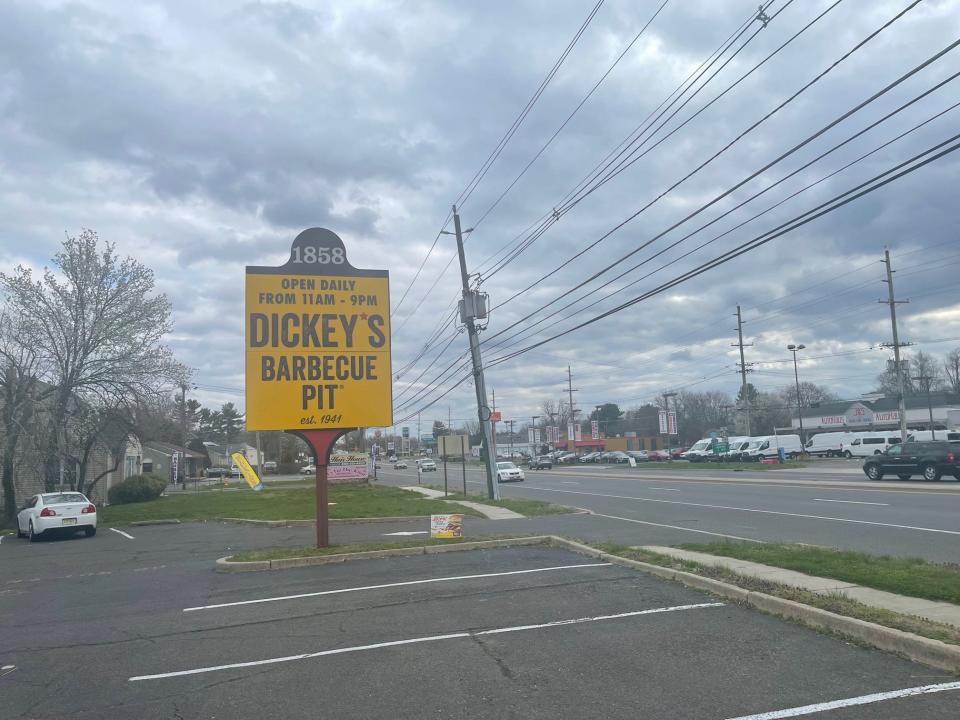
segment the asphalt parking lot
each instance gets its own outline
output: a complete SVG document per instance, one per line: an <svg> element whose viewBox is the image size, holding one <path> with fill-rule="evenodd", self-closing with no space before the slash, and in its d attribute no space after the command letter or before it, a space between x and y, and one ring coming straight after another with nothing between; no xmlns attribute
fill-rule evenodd
<svg viewBox="0 0 960 720"><path fill-rule="evenodd" d="M562 550L528 547L372 560L275 572L228 575L214 573L210 561L226 541L243 544L247 528L212 523L179 537L177 527L140 528L134 541L107 530L95 538L35 544L4 542L0 547L0 563L21 577L5 572L0 591L0 668L0 718L255 718L272 717L387 718L459 717L482 718L687 718L707 720L795 717L798 709L824 719L957 718L960 689L955 677L841 641L674 584ZM923 695L903 695L918 686L929 688ZM876 702L875 693L893 693Z"/></svg>

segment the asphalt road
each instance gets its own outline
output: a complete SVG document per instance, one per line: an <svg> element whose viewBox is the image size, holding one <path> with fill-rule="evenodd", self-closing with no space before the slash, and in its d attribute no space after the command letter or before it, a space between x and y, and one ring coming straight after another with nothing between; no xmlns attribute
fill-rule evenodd
<svg viewBox="0 0 960 720"><path fill-rule="evenodd" d="M799 470L738 472L714 470L666 470L650 467L634 470L621 467L556 468L550 471L526 471L526 482L501 484L502 496L534 498L590 510L597 527L581 519L576 520L578 536L593 539L611 538L630 544L670 544L732 540L789 541L832 546L871 553L921 557L939 562L956 562L960 555L960 485L957 481L870 483L856 467L844 466L841 461ZM417 484L416 470L380 469L377 482L400 485ZM485 478L480 468L468 468L467 482L470 493L485 493ZM422 474L421 481L442 488L442 471ZM450 489L462 489L460 466L450 472Z"/></svg>
<svg viewBox="0 0 960 720"><path fill-rule="evenodd" d="M226 549L271 544L303 530L201 523L131 529L127 536L103 530L95 537L31 544L6 538L0 547L0 718L154 719L235 718L655 718L713 720L795 717L799 707L824 720L956 719L960 696L957 679L888 655L864 649L661 580L564 551L545 548L519 548L364 561L276 572L229 575L213 573L211 560ZM369 525L333 527L335 541L385 529Z"/></svg>

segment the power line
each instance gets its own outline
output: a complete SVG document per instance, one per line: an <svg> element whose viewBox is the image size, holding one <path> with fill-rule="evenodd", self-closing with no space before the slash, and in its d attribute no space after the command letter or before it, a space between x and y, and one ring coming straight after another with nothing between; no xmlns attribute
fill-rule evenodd
<svg viewBox="0 0 960 720"><path fill-rule="evenodd" d="M670 0L664 0L650 18L628 44L573 110L569 114L551 136L527 163L520 172L481 215L475 222L473 226L475 230L499 204L540 157L580 110L640 38L668 3Z"/></svg>
<svg viewBox="0 0 960 720"><path fill-rule="evenodd" d="M546 344L607 317L719 266L840 208L899 179L960 148L960 143L949 144L960 138L957 134L853 188L769 231L761 234L715 258L653 289L562 332L490 362L489 367L514 358L529 350ZM931 156L924 159L925 154Z"/></svg>
<svg viewBox="0 0 960 720"><path fill-rule="evenodd" d="M521 241L520 245L496 263L492 269L484 273L484 279L488 279L514 260L568 212L597 189L599 185L587 187L626 152L630 147L638 142L648 130L690 90L710 68L746 31L757 18L753 13L721 46L719 50L714 52L663 101L620 143L553 207L552 211L543 216L530 227L538 226L534 232ZM630 154L633 154L707 86L760 32L761 28L755 32L709 77L658 127ZM745 75L700 110L697 115L705 110L743 79ZM659 141L657 144L670 137L696 116L696 114ZM775 0L771 0L761 8L761 13L771 6ZM530 228L508 244L512 244L523 235L528 234ZM687 88L683 88L693 75L697 75ZM794 0L789 0L788 4L777 13L783 12ZM680 94L670 100L681 89ZM495 255L507 247L503 247Z"/></svg>
<svg viewBox="0 0 960 720"><path fill-rule="evenodd" d="M484 162L458 196L454 204L464 204L485 176L519 128L591 22L605 0L598 0L588 16L532 96ZM449 210L442 225L414 276L406 288L393 312L398 313L414 284L420 276L425 265L431 256L444 230L453 215Z"/></svg>
<svg viewBox="0 0 960 720"><path fill-rule="evenodd" d="M577 299L556 310L514 336L529 330L602 289L661 255L765 193L784 182L916 102L960 75L957 73L917 96L795 170L779 180L744 200L711 221L703 225ZM764 215L798 195L849 168L956 108L960 103L955 103L946 109L921 122L814 182L803 187L778 202L669 262L653 271L567 316L567 318L592 307L634 285L658 271L673 264ZM584 281L491 336L487 341L491 340L532 317L542 310L592 281L598 275L615 266L637 251L634 250ZM637 250L647 247L672 229L668 228L641 245ZM550 325L555 327L561 320Z"/></svg>

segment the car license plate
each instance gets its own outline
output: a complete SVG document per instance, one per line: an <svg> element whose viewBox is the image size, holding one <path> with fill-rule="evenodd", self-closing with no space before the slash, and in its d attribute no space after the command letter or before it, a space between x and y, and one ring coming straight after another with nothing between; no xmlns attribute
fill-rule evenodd
<svg viewBox="0 0 960 720"><path fill-rule="evenodd" d="M62 520L62 524L65 525L75 525L77 521L76 518L63 518Z"/></svg>

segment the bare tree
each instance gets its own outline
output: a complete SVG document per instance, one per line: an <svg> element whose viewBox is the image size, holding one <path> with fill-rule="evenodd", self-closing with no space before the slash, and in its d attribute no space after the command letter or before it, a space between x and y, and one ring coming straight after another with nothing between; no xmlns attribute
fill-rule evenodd
<svg viewBox="0 0 960 720"><path fill-rule="evenodd" d="M15 521L17 509L16 487L14 481L15 465L23 433L32 431L31 425L35 418L36 405L50 392L50 387L43 384L38 380L44 369L35 347L26 331L24 319L21 315L5 312L0 317L0 420L0 432L2 436L2 485L4 509L3 524L12 525Z"/></svg>
<svg viewBox="0 0 960 720"><path fill-rule="evenodd" d="M40 361L49 366L50 382L55 388L48 401L45 432L44 479L48 489L56 485L68 439L71 402L77 399L95 408L134 407L172 385L185 372L161 341L170 328L170 303L164 294L155 294L153 272L132 258L120 258L110 242L101 247L95 232L86 229L77 237L67 237L53 261L54 269L45 268L41 279L35 280L30 269L20 266L11 274L0 273L0 284L11 312L23 318Z"/></svg>
<svg viewBox="0 0 960 720"><path fill-rule="evenodd" d="M807 408L823 403L837 400L837 396L825 387L812 382L804 381L799 383L800 397L800 403L802 407ZM779 394L782 399L784 404L795 408L797 403L797 385L793 383L782 387Z"/></svg>
<svg viewBox="0 0 960 720"><path fill-rule="evenodd" d="M956 348L947 354L944 363L944 371L950 392L960 395L960 348Z"/></svg>

